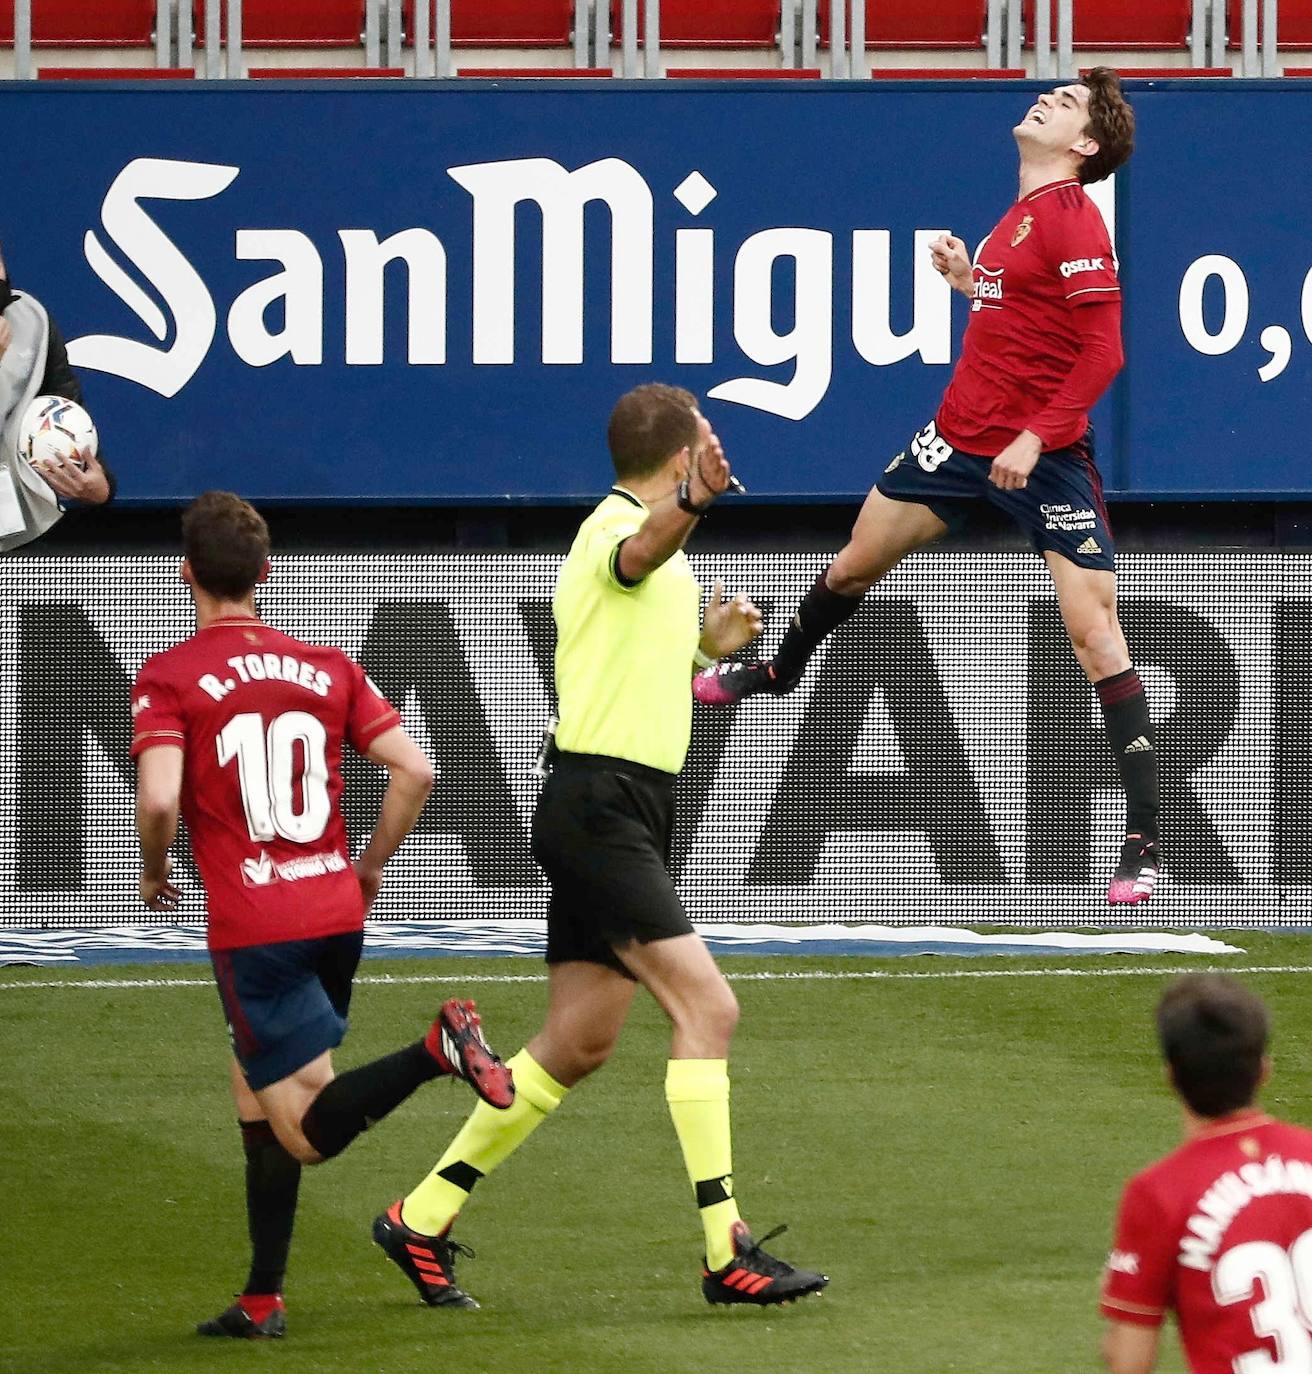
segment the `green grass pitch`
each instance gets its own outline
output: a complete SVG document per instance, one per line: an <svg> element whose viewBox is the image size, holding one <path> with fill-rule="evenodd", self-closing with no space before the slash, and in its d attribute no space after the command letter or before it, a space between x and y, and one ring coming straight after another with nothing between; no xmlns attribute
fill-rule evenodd
<svg viewBox="0 0 1312 1374"><path fill-rule="evenodd" d="M305 1174L288 1286L289 1338L257 1347L198 1339L190 1327L225 1305L245 1276L241 1149L224 1078L226 1046L213 987L14 988L14 983L205 977L203 966L0 971L0 1293L0 1369L18 1374L256 1369L302 1374L513 1371L517 1374L730 1370L1049 1374L1098 1369L1096 1292L1117 1193L1126 1175L1176 1143L1179 1124L1150 1040L1150 1011L1167 975L817 978L816 973L1159 969L1193 960L1065 960L725 959L728 972L813 975L734 983L744 1010L732 1063L737 1194L758 1234L784 1220L791 1228L771 1249L832 1275L826 1295L779 1311L708 1309L699 1295L700 1232L662 1094L667 1033L657 1009L640 999L617 1056L476 1193L455 1234L478 1251L459 1276L484 1305L480 1312L428 1311L368 1239L371 1218L429 1169L473 1100L460 1084L432 1084L332 1163ZM355 1065L420 1033L438 1000L463 986L478 998L492 1042L509 1055L535 1028L545 998L542 983L478 980L542 972L531 960L369 962L363 975L454 980L360 984L339 1065ZM1264 1103L1277 1114L1312 1122L1309 973L1249 974L1276 1016L1275 1077ZM1312 965L1312 937L1241 932L1245 955L1199 962L1231 967ZM1169 1337L1161 1369L1184 1369Z"/></svg>

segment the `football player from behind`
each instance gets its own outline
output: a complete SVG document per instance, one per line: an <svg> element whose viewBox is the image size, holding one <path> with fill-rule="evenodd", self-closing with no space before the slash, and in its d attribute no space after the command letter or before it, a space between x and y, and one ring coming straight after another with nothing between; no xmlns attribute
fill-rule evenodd
<svg viewBox="0 0 1312 1374"><path fill-rule="evenodd" d="M234 1052L230 1074L246 1159L246 1194L252 1261L246 1285L234 1304L196 1329L203 1335L255 1338L284 1335L283 1286L302 1166L331 1159L428 1081L443 1075L462 1077L495 1109L512 1105L511 1074L487 1046L472 1002L453 999L444 1004L425 1035L391 1054L336 1076L330 1053L343 1039L365 917L379 890L385 865L415 824L432 785L432 766L401 726L400 716L355 662L337 649L305 644L268 626L255 614L254 593L269 571L269 534L262 516L233 494L211 491L195 500L183 515L183 574L196 606L197 632L144 664L132 692L142 899L153 911L172 911L179 900L169 853L182 814L208 898L207 941ZM373 835L352 865L342 809L342 751L347 744L387 770L389 780Z"/></svg>
<svg viewBox="0 0 1312 1374"><path fill-rule="evenodd" d="M1157 1029L1170 1083L1183 1104L1184 1145L1134 1177L1124 1191L1100 1303L1110 1323L1102 1349L1111 1374L1149 1374L1155 1367L1160 1328L1167 1311L1174 1310L1185 1355L1194 1374L1245 1374L1312 1369L1312 1131L1277 1121L1256 1107L1256 1094L1269 1075L1267 1010L1259 998L1232 976L1196 972L1178 980L1163 994L1157 1009Z"/></svg>

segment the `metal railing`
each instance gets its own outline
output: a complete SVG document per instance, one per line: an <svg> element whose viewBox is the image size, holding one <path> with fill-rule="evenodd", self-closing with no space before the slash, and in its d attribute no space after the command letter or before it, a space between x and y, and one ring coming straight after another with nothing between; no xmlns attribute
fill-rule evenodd
<svg viewBox="0 0 1312 1374"><path fill-rule="evenodd" d="M1024 33L1023 0L988 0L984 45L987 67L1022 68L1026 38L1032 39L1034 75L1040 79L1057 79L1075 74L1074 17L1077 0L1056 0L1055 31L1050 3L1038 0L1033 9L1033 34ZM1194 0L1189 45L1191 66L1222 68L1232 65L1226 41L1238 48L1240 76L1274 76L1279 72L1277 32L1279 0L1244 0L1239 34L1227 34L1227 0ZM870 66L865 49L865 9L862 0L818 0L831 6L831 77L866 77ZM803 65L814 65L816 54L816 0L802 0L800 48ZM784 58L787 66L789 50L785 47Z"/></svg>
<svg viewBox="0 0 1312 1374"><path fill-rule="evenodd" d="M156 66L196 67L200 77L244 76L242 0L204 0L200 34L194 34L192 0L156 0L154 47ZM1277 43L1279 0L1243 0L1239 33L1227 33L1227 0L1193 0L1189 45L1191 66L1222 68L1231 65L1227 42L1239 53L1239 75L1270 77L1279 71ZM829 76L863 78L870 74L864 0L781 0L779 55L783 67L818 65L818 5L829 5ZM1049 0L1038 0L1034 7L1034 74L1041 79L1069 76L1075 72L1073 33L1075 0L1056 0L1055 36ZM661 74L660 0L646 0L639 40L638 0L623 0L621 19L621 69L623 76L655 78ZM415 0L413 24L414 75L421 77L453 76L451 0L436 0L431 31L429 3ZM401 0L364 0L363 57L367 67L405 65ZM609 0L575 0L571 47L576 67L609 67L611 43ZM987 67L1020 68L1023 62L1022 0L988 0L984 48ZM22 80L33 77L33 0L14 0L14 76ZM198 46L204 61L195 61Z"/></svg>

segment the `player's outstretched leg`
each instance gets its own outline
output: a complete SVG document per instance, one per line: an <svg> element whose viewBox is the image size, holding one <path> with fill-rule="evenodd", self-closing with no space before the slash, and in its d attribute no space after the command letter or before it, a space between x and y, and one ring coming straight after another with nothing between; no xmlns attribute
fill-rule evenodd
<svg viewBox="0 0 1312 1374"><path fill-rule="evenodd" d="M425 1048L438 1064L441 1071L463 1079L471 1085L480 1098L494 1108L504 1110L513 1105L515 1093L512 1072L492 1050L481 1032L481 1022L473 1001L450 999L444 1004L425 1037Z"/></svg>
<svg viewBox="0 0 1312 1374"><path fill-rule="evenodd" d="M923 493L918 486L902 496L889 497L878 486L869 493L846 546L807 592L786 630L774 658L766 663L722 663L693 677L693 696L705 705L728 706L755 694L783 695L795 688L819 644L857 611L866 592L908 554L942 536L949 527L932 509L920 503ZM893 464L894 469L905 473L906 465Z"/></svg>
<svg viewBox="0 0 1312 1374"><path fill-rule="evenodd" d="M709 1304L747 1304L766 1306L783 1304L822 1290L829 1281L827 1275L794 1266L764 1251L761 1245L787 1230L786 1226L778 1226L759 1241L754 1240L745 1223L739 1219L731 1229L733 1256L727 1264L718 1270L703 1269L702 1293Z"/></svg>
<svg viewBox="0 0 1312 1374"><path fill-rule="evenodd" d="M425 1082L445 1074L466 1079L480 1096L502 1110L515 1100L511 1074L483 1039L473 1002L452 999L446 1002L423 1040L339 1075L320 1090L300 1119L300 1131L318 1158L311 1156L307 1162L330 1159L341 1153L365 1129L384 1118Z"/></svg>
<svg viewBox="0 0 1312 1374"><path fill-rule="evenodd" d="M792 618L774 658L770 661L747 663L732 661L718 664L696 675L693 680L693 696L702 704L716 706L733 705L749 696L765 693L778 696L790 692L798 683L812 654L825 637L853 615L860 604L864 590L854 596L841 594L829 589L826 570L815 582Z"/></svg>

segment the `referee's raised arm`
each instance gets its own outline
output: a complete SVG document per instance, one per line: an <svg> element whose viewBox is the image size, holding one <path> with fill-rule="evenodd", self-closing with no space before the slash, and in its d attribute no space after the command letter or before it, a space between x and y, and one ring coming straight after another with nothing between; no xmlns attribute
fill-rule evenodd
<svg viewBox="0 0 1312 1374"><path fill-rule="evenodd" d="M729 486L731 471L719 439L704 416L694 410L697 426L695 445L683 447L672 459L671 479L678 479L672 488L662 496L648 500L649 514L641 529L622 543L617 559L617 571L626 582L636 584L665 562L685 544L700 518Z"/></svg>

